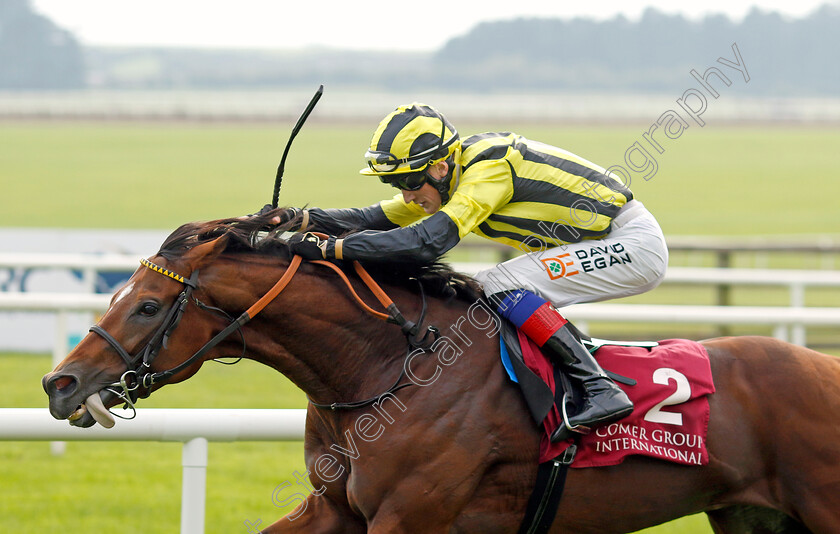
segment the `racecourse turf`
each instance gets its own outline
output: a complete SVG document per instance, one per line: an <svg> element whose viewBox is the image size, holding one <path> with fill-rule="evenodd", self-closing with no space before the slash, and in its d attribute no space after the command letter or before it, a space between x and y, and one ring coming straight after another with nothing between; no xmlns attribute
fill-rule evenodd
<svg viewBox="0 0 840 534"><path fill-rule="evenodd" d="M138 228L172 229L184 222L251 213L270 201L277 167L288 131L277 125L54 123L0 123L0 180L2 187L1 227ZM526 124L507 127L528 137L560 146L606 167L625 163L625 153L637 142L656 158L656 173L630 172L632 190L656 214L667 236L695 235L754 236L840 233L835 200L840 196L840 180L832 179L840 130L826 127L782 126L714 126L688 128L678 139L657 138L663 153L659 155L641 138L648 126L552 126ZM280 205L335 207L368 205L392 194L393 189L356 173L363 165L363 153L374 125L331 125L316 123L307 125L294 142L287 164L280 195ZM497 125L462 125L465 135ZM631 158L641 161L636 151Z"/></svg>
<svg viewBox="0 0 840 534"><path fill-rule="evenodd" d="M171 229L186 221L234 216L254 212L270 200L275 173L288 133L288 126L172 123L22 123L0 123L1 227ZM836 203L840 195L840 181L832 176L840 134L837 129L799 126L730 126L710 124L687 129L678 139L662 139L663 154L655 154L657 173L647 179L633 172L631 188L658 218L667 235L782 236L840 234ZM51 456L48 443L2 443L0 452L0 532L70 531L174 532L179 522L181 472L179 444L134 442L117 443L71 442L62 456ZM247 532L246 521L266 525L289 511L272 504L272 490L304 469L301 443L210 443L207 490L207 533ZM291 151L280 196L282 205L363 206L392 194L391 188L357 175L373 124L329 124L313 122L304 128ZM276 372L247 361L231 367L208 363L195 378L183 384L167 387L141 403L141 407L222 408L285 408L305 406L305 396ZM463 133L505 128L562 147L605 166L623 163L626 151L642 138L649 125L482 125L459 125ZM46 404L39 378L52 367L48 356L0 354L0 407L38 407ZM644 532L695 534L712 532L703 516L694 516ZM744 291L735 298L784 303L781 293ZM644 297L685 303L686 293L662 292ZM820 304L837 296L809 295L809 303ZM710 293L691 294L691 299L710 299Z"/></svg>

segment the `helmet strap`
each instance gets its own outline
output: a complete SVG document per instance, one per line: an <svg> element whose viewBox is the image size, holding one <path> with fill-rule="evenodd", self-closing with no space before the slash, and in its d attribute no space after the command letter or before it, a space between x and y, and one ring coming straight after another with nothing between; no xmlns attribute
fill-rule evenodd
<svg viewBox="0 0 840 534"><path fill-rule="evenodd" d="M455 188L455 183L451 188L450 186L453 176L453 172L457 171L456 180L460 178L460 165L455 164L455 158L451 156L445 160L448 167L446 175L440 179L436 179L429 176L429 183L441 194L442 204L446 204L450 198L450 194Z"/></svg>

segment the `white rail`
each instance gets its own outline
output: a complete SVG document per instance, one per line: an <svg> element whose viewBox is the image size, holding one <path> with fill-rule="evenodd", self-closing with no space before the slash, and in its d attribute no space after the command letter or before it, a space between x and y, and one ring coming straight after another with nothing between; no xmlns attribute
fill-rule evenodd
<svg viewBox="0 0 840 534"><path fill-rule="evenodd" d="M789 307L648 305L600 304L570 307L566 311L570 317L579 321L602 320L629 322L656 322L701 323L723 326L734 324L767 324L774 327L774 336L802 345L806 343L806 327L810 325L837 325L838 308L805 307L805 292L808 287L840 287L840 272L773 269L697 268L675 267L669 269L663 284L762 286L786 287L789 292ZM0 292L0 310L57 312L54 356L58 361L66 351L66 315L70 312L101 312L107 308L110 297L102 294L32 293ZM15 269L82 269L91 290L96 272L132 271L138 266L138 258L130 255L121 255L2 253L0 257L0 268ZM491 263L456 263L452 266L457 270L471 274L496 265Z"/></svg>
<svg viewBox="0 0 840 534"><path fill-rule="evenodd" d="M76 269L82 270L89 269L102 272L111 272L134 271L139 265L140 256L121 254L96 254L74 253L0 253L0 268L43 268Z"/></svg>
<svg viewBox="0 0 840 534"><path fill-rule="evenodd" d="M598 304L597 311L586 309L582 310L583 316L575 316L570 307L565 309L570 318L581 320L612 320L626 322L695 322L726 326L730 324L766 324L775 325L774 336L804 346L806 342L806 325L837 324L835 319L838 308L805 308L805 290L810 287L840 288L840 271L815 270L714 268L670 267L662 284L708 285L713 286L743 286L786 287L789 294L789 308L773 307L742 307L726 305L710 306L654 306L626 305ZM495 264L460 263L453 265L457 270L471 274L494 266Z"/></svg>
<svg viewBox="0 0 840 534"><path fill-rule="evenodd" d="M663 283L696 284L713 284L750 285L788 287L791 293L791 306L803 306L804 293L805 287L840 287L840 271L817 270L762 269L713 268L670 267ZM95 272L133 272L138 266L139 256L118 254L66 254L22 253L0 253L0 269L74 269L84 271L86 280L92 280ZM495 263L454 262L452 265L456 270L470 274L495 266Z"/></svg>
<svg viewBox="0 0 840 534"><path fill-rule="evenodd" d="M55 293L15 292L4 293L0 291L0 310L21 311L44 311L67 312L102 312L106 310L111 300L111 295L88 293Z"/></svg>
<svg viewBox="0 0 840 534"><path fill-rule="evenodd" d="M700 305L626 304L593 303L572 305L563 309L570 316L585 320L625 321L630 322L666 322L670 323L697 322L716 324L785 324L800 323L810 325L831 325L840 324L840 307L730 306ZM0 310L29 311L105 311L110 301L110 295L89 294L17 293L0 293Z"/></svg>
<svg viewBox="0 0 840 534"><path fill-rule="evenodd" d="M208 441L299 441L304 438L305 409L142 409L134 420L117 422L114 428L106 429L97 425L87 429L72 427L65 421L54 420L45 408L0 408L0 441L179 441L183 443L182 460L181 534L200 534L204 533L206 484L206 472L208 461Z"/></svg>
<svg viewBox="0 0 840 534"><path fill-rule="evenodd" d="M574 305L564 308L564 314L575 321L614 321L640 323L702 323L716 325L770 325L774 327L774 337L805 346L805 327L810 326L840 326L840 308L827 307L733 306L663 305L594 303ZM111 297L107 295L77 294L8 293L0 293L0 309L19 311L55 311L59 313L77 311L102 311L106 309ZM64 336L60 333L55 335L57 341L63 340ZM63 328L63 321L58 321L57 328Z"/></svg>
<svg viewBox="0 0 840 534"><path fill-rule="evenodd" d="M582 328L586 330L585 321L612 321L646 323L702 323L722 326L733 325L769 325L773 327L773 337L803 346L806 346L806 326L840 326L840 308L815 307L803 308L740 306L715 306L619 304L598 303L573 305L563 309L563 313Z"/></svg>
<svg viewBox="0 0 840 534"><path fill-rule="evenodd" d="M663 283L698 284L721 284L790 287L800 286L805 287L840 287L840 271L822 270L763 269L739 268L717 268L671 267L667 271ZM452 263L456 270L470 274L493 267L498 264L488 263L465 263Z"/></svg>
<svg viewBox="0 0 840 534"><path fill-rule="evenodd" d="M666 274L665 283L710 284L762 285L783 286L819 286L840 287L840 271L820 270L764 269L715 268L671 267ZM117 254L82 254L14 253L0 253L0 268L15 269L72 269L99 272L133 272L138 266L140 256ZM470 274L495 266L497 263L455 262L451 264L456 270Z"/></svg>

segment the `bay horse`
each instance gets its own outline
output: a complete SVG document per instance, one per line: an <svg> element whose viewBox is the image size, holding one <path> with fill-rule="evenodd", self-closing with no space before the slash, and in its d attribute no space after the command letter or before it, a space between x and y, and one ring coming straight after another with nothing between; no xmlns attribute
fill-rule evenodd
<svg viewBox="0 0 840 534"><path fill-rule="evenodd" d="M528 415L520 392L509 381L501 365L495 322L473 281L442 266L369 265L372 274L408 319L435 325L454 342L433 353L410 351L402 328L370 316L353 297L336 272L314 263L297 264L282 240L273 237L297 220L265 234L270 215L187 224L175 231L114 296L108 310L93 330L43 381L52 416L85 428L103 420L102 409L149 395L160 386L190 379L207 359L241 353L284 374L309 396L305 433L305 459L313 492L295 510L263 531L267 533L516 533L536 478L540 433ZM614 533L635 531L694 513L706 512L716 533L840 533L840 360L768 337L713 338L702 342L709 354L716 390L709 398L708 465L684 466L633 455L617 466L570 470L551 532ZM360 276L344 265L352 289L372 301ZM278 295L262 298L286 272L286 287ZM248 316L257 301L265 308L255 316Z"/></svg>

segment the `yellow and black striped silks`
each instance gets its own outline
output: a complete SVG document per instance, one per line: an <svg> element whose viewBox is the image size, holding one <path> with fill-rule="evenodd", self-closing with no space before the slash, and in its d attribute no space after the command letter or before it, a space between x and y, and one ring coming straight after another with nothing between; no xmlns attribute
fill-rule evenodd
<svg viewBox="0 0 840 534"><path fill-rule="evenodd" d="M460 239L472 232L487 238L524 250L531 251L604 236L609 232L612 220L622 206L633 198L632 192L618 178L606 174L603 168L562 149L526 139L512 132L478 134L463 140L457 164L461 165L460 179L453 183L450 199L442 209L457 226ZM397 225L406 226L421 220L426 214L416 204L406 204L399 194L379 204L388 219Z"/></svg>

